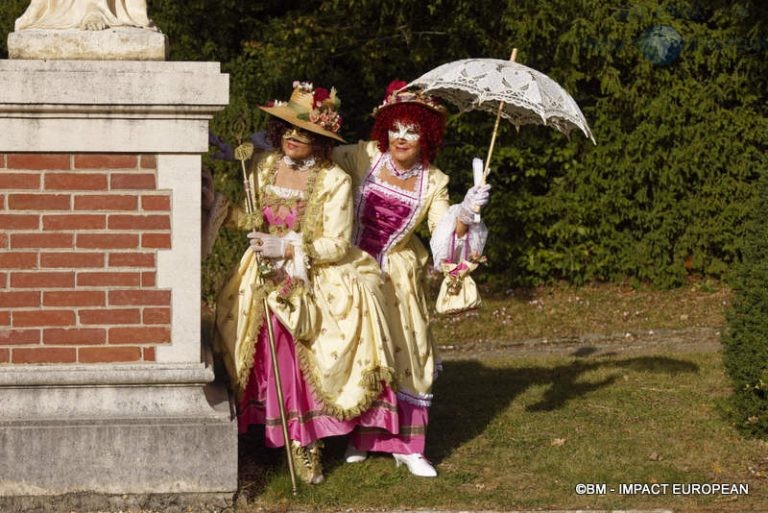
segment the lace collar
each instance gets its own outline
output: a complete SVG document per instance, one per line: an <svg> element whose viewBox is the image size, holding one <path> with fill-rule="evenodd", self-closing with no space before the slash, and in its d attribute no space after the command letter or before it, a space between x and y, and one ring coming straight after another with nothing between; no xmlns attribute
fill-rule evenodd
<svg viewBox="0 0 768 513"><path fill-rule="evenodd" d="M391 175L400 180L406 180L413 177L418 176L423 172L425 166L419 161L407 170L399 172L390 153L386 152L384 155L384 159L385 167L390 171Z"/></svg>
<svg viewBox="0 0 768 513"><path fill-rule="evenodd" d="M310 169L316 164L316 160L314 156L310 156L309 158L299 161L295 160L287 155L283 155L282 162L292 169L301 172L306 171Z"/></svg>
<svg viewBox="0 0 768 513"><path fill-rule="evenodd" d="M267 184L264 189L282 198L288 199L291 198L306 199L306 192L302 190L279 186L272 184Z"/></svg>

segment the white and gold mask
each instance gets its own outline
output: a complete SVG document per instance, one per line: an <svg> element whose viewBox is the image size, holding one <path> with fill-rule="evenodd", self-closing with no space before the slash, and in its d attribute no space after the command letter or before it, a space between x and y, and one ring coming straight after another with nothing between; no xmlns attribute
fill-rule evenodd
<svg viewBox="0 0 768 513"><path fill-rule="evenodd" d="M420 138L419 128L417 125L409 123L408 124L396 121L388 132L389 139L392 140L403 139L410 142L417 142Z"/></svg>

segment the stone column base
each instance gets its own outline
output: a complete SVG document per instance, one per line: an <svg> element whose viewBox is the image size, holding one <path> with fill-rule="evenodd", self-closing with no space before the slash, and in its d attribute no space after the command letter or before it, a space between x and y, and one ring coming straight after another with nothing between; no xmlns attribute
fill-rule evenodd
<svg viewBox="0 0 768 513"><path fill-rule="evenodd" d="M95 366L50 366L45 373L37 366L0 367L0 469L0 510L7 511L13 506L24 512L38 502L41 506L54 500L53 496L68 496L61 499L111 504L120 496L122 509L128 499L142 505L149 495L160 501L231 502L237 487L237 440L236 423L225 387L212 383L213 372L209 364L114 364Z"/></svg>
<svg viewBox="0 0 768 513"><path fill-rule="evenodd" d="M165 513L183 513L204 511L209 512L226 510L232 506L232 494L205 494L201 493L191 494L111 495L88 493L77 493L53 497L43 496L0 497L0 511L7 513L50 513L88 511L161 511Z"/></svg>

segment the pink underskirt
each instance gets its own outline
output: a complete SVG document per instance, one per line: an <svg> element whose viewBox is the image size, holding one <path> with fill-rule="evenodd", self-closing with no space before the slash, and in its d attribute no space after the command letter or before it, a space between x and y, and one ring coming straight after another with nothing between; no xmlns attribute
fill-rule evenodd
<svg viewBox="0 0 768 513"><path fill-rule="evenodd" d="M375 428L361 427L354 431L350 441L358 450L401 454L424 454L426 429L428 424L429 407L418 406L399 400L397 406L400 420L399 435L393 432Z"/></svg>
<svg viewBox="0 0 768 513"><path fill-rule="evenodd" d="M288 435L291 440L298 440L303 447L321 438L348 434L357 427L365 429L372 428L391 433L399 433L399 421L396 395L386 384L379 398L362 416L347 420L341 420L323 412L321 403L315 399L310 385L304 378L295 351L295 343L292 337L275 316L270 315L276 342L278 364L288 420ZM247 432L249 426L255 424L265 425L265 442L267 447L280 447L284 445L277 395L274 385L274 374L271 359L266 325L263 325L259 334L253 365L247 387L238 409L238 426L241 433Z"/></svg>

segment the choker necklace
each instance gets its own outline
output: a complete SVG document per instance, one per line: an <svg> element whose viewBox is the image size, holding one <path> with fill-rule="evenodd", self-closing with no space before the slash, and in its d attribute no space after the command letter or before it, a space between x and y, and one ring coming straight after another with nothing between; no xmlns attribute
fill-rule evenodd
<svg viewBox="0 0 768 513"><path fill-rule="evenodd" d="M284 163L289 167L294 170L302 172L308 170L314 166L316 162L315 158L313 156L303 160L297 161L286 155L282 157L283 164Z"/></svg>
<svg viewBox="0 0 768 513"><path fill-rule="evenodd" d="M423 169L422 165L419 161L407 170L403 171L399 171L396 166L392 158L391 154L387 153L386 163L388 168L393 176L403 181L408 179L419 175Z"/></svg>

